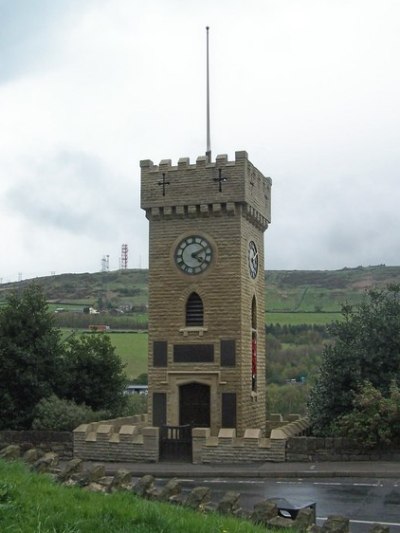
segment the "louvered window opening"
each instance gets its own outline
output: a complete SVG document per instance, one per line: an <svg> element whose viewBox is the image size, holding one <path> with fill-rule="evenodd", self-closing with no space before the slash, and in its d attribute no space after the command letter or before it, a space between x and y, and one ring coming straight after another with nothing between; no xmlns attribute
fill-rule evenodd
<svg viewBox="0 0 400 533"><path fill-rule="evenodd" d="M201 299L197 293L192 293L189 297L187 302L186 309L186 326L203 326L203 320L204 322L203 315L204 315L203 310L203 303Z"/></svg>

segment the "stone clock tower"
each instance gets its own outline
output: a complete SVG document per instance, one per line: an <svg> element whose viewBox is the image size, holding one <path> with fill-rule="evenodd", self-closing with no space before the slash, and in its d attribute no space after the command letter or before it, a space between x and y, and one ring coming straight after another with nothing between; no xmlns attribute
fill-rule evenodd
<svg viewBox="0 0 400 533"><path fill-rule="evenodd" d="M220 154L213 163L201 155L193 165L188 158L181 158L174 167L169 160L163 160L158 166L149 160L141 161L141 205L150 223L149 240L149 419L154 426L190 424L194 427L209 427L213 436L222 428L236 428L237 436L242 436L246 428L265 428L264 244L262 236L270 221L271 180L254 167L245 151L237 151L233 162Z"/></svg>

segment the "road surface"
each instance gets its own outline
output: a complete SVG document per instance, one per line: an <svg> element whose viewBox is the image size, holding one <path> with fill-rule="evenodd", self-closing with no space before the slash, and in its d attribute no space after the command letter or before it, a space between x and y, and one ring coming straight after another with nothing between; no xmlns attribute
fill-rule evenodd
<svg viewBox="0 0 400 533"><path fill-rule="evenodd" d="M350 533L365 533L370 529L371 525L378 522L390 526L390 531L394 533L400 533L400 479L339 478L327 479L322 478L292 479L196 479L186 478L181 481L186 491L196 486L207 486L211 488L213 501L218 501L227 490L235 490L241 494L240 503L241 507L246 510L251 510L256 502L275 497L285 498L292 503L300 505L311 502L316 502L317 522L320 526L328 516L338 514L350 519Z"/></svg>

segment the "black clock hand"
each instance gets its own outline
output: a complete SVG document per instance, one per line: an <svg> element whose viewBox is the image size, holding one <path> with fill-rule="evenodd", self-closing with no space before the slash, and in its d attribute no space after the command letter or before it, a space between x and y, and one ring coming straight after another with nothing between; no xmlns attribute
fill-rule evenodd
<svg viewBox="0 0 400 533"><path fill-rule="evenodd" d="M200 263L203 262L204 258L202 257L198 257L200 253L204 252L204 250L205 249L201 248L200 249L196 251L191 253L191 257L197 259Z"/></svg>

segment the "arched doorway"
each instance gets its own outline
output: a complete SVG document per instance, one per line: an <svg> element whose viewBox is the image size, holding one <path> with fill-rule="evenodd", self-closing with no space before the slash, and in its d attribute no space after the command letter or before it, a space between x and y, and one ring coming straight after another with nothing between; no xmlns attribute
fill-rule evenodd
<svg viewBox="0 0 400 533"><path fill-rule="evenodd" d="M180 425L184 425L189 424L193 427L210 427L210 386L194 382L179 386L179 421Z"/></svg>

